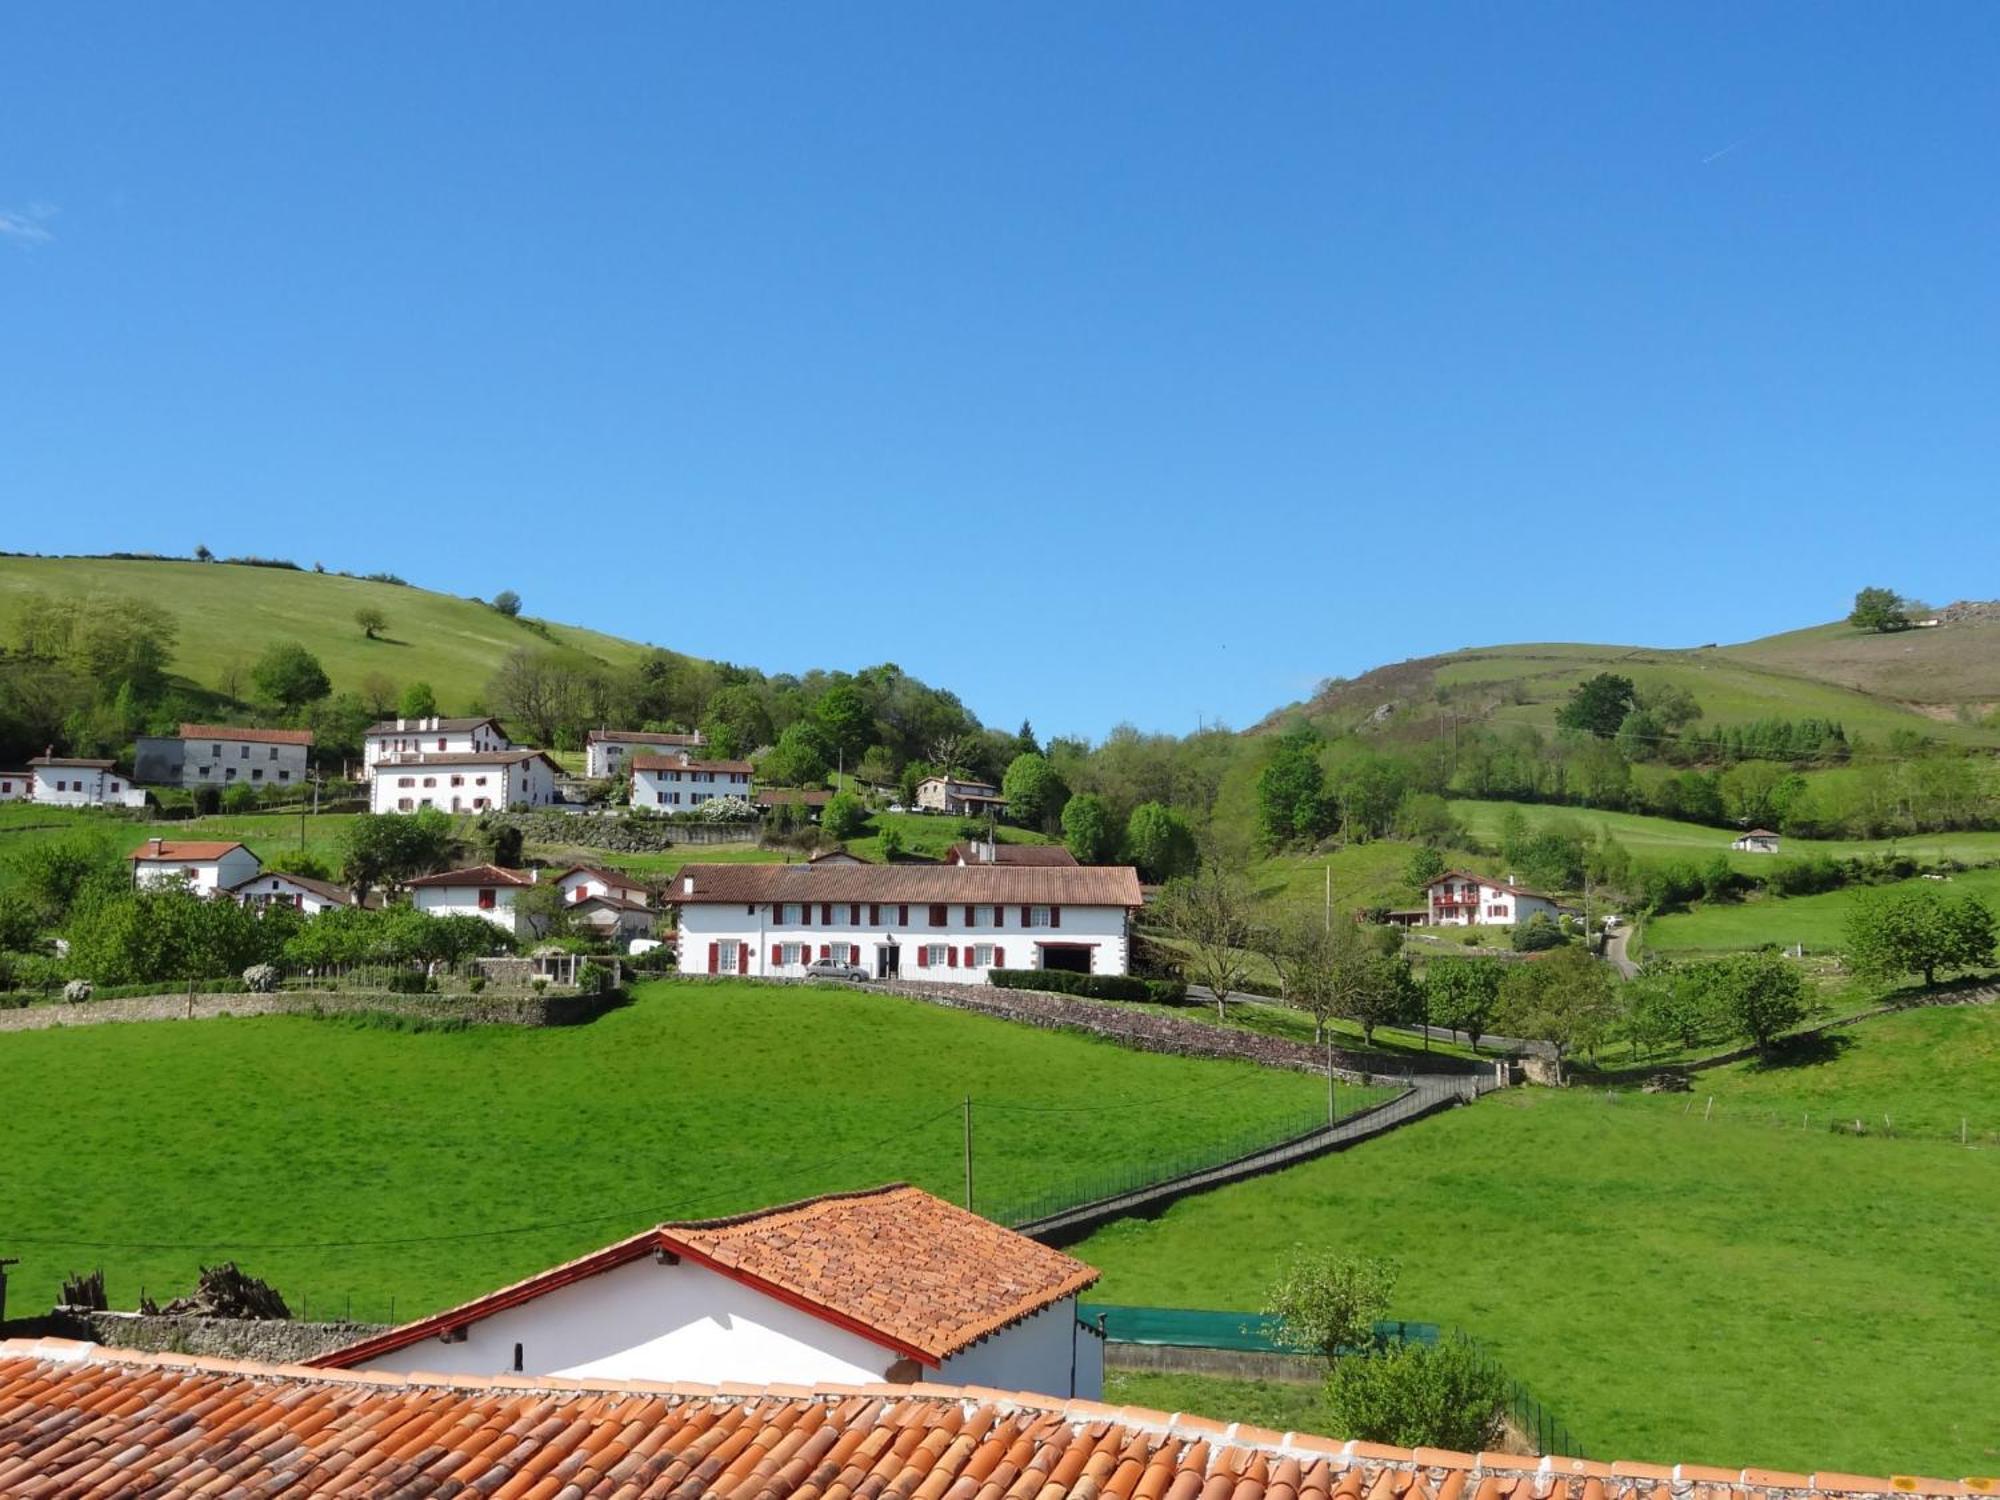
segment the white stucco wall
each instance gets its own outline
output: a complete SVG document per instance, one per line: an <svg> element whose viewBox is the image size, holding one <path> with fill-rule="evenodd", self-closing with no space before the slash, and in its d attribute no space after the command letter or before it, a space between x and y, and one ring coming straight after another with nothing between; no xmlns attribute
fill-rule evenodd
<svg viewBox="0 0 2000 1500"><path fill-rule="evenodd" d="M734 972L767 977L797 977L804 965L772 963L772 944L807 944L814 959L822 945L849 943L859 947L857 962L877 974L879 950L893 937L900 951L900 976L938 982L984 983L989 968L968 961L963 949L990 944L999 949L1000 967L1023 969L1041 967L1040 944L1088 944L1093 974L1128 973L1127 915L1122 907L1062 906L1059 927L1023 928L1019 906L1006 905L1001 926L990 925L990 906L974 907L978 922L968 925L963 904L948 903L943 926L932 926L928 904L911 904L905 923L896 904L880 906L881 922L870 922L871 905L859 903L858 922L852 903L833 903L832 923L823 922L824 910L816 904L810 925L766 903L749 910L744 903L683 905L680 914L679 968L682 973L708 973L708 944L732 941L744 946L748 960ZM927 965L919 962L917 949L935 944L960 950L957 964Z"/></svg>
<svg viewBox="0 0 2000 1500"><path fill-rule="evenodd" d="M607 738L591 740L586 743L586 776L601 779L619 775L632 755L660 755L683 749L696 753L701 749L699 736L691 736L692 743L686 745L666 744L637 739L625 739L614 735Z"/></svg>
<svg viewBox="0 0 2000 1500"><path fill-rule="evenodd" d="M925 1378L943 1384L979 1385L1001 1390L1030 1391L1062 1397L1075 1396L1093 1400L1102 1396L1102 1344L1077 1324L1075 1298L1066 1298L944 1360L941 1370ZM1086 1353L1085 1342L1097 1347Z"/></svg>
<svg viewBox="0 0 2000 1500"><path fill-rule="evenodd" d="M234 898L244 904L267 904L274 901L294 904L304 915L313 916L338 904L329 900L317 892L296 884L281 874L258 875L247 885L230 892Z"/></svg>
<svg viewBox="0 0 2000 1500"><path fill-rule="evenodd" d="M439 763L390 759L371 768L371 809L376 813L412 812L428 806L448 812L476 812L515 806L550 806L555 800L554 777L548 763L538 757L511 763Z"/></svg>
<svg viewBox="0 0 2000 1500"><path fill-rule="evenodd" d="M746 801L753 797L752 775L746 772L713 772L693 766L660 770L634 770L630 806L658 811L675 811L698 805L717 798L735 798Z"/></svg>
<svg viewBox="0 0 2000 1500"><path fill-rule="evenodd" d="M451 730L423 727L429 720L397 720L398 728L364 734L363 759L372 777L376 761L398 754L483 752L511 749L511 742L492 724L484 724L471 730Z"/></svg>
<svg viewBox="0 0 2000 1500"><path fill-rule="evenodd" d="M258 786L273 784L288 785L305 780L309 750L302 745L210 738L188 738L183 741L182 785L188 787L233 785L240 782Z"/></svg>
<svg viewBox="0 0 2000 1500"><path fill-rule="evenodd" d="M515 898L523 888L503 885L490 887L442 885L414 887L410 892L412 903L417 910L436 916L472 916L486 920L516 936L522 935L519 920L514 909ZM492 889L495 903L491 908L484 908L478 903L481 889Z"/></svg>
<svg viewBox="0 0 2000 1500"><path fill-rule="evenodd" d="M0 772L0 802L19 800L26 800L32 796L33 776L28 772Z"/></svg>
<svg viewBox="0 0 2000 1500"><path fill-rule="evenodd" d="M205 897L249 879L261 869L261 861L247 849L240 847L215 860L139 860L133 862L134 884L144 886L164 883L177 879L185 879L194 892Z"/></svg>
<svg viewBox="0 0 2000 1500"><path fill-rule="evenodd" d="M81 807L107 805L141 807L145 806L145 794L119 772L69 766L35 767L32 800L43 805Z"/></svg>

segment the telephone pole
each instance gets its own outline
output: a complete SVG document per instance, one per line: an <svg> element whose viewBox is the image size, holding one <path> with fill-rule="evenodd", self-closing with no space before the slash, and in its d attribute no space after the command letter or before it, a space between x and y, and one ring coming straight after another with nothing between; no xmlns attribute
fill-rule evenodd
<svg viewBox="0 0 2000 1500"><path fill-rule="evenodd" d="M973 1127L972 1098L967 1094L963 1102L964 1182L964 1207L972 1212L974 1192L973 1159Z"/></svg>

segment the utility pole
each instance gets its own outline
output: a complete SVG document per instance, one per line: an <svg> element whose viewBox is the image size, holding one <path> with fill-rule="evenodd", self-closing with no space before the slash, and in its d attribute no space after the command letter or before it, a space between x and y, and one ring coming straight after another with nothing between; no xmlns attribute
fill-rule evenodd
<svg viewBox="0 0 2000 1500"><path fill-rule="evenodd" d="M1324 930L1330 934L1331 928L1333 891L1332 878L1332 868L1330 860L1325 869L1325 903Z"/></svg>
<svg viewBox="0 0 2000 1500"><path fill-rule="evenodd" d="M1330 1034L1326 1039L1327 1119L1328 1127L1334 1126L1336 1109L1335 1100L1335 1081L1333 1065L1333 1048Z"/></svg>
<svg viewBox="0 0 2000 1500"><path fill-rule="evenodd" d="M973 1125L972 1098L967 1094L963 1102L964 1182L964 1207L972 1212L974 1192L973 1163Z"/></svg>

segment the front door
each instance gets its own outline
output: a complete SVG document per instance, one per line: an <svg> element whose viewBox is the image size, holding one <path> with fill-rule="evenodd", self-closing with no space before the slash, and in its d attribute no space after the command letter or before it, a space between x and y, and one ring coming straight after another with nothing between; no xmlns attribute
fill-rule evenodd
<svg viewBox="0 0 2000 1500"><path fill-rule="evenodd" d="M888 979L898 977L900 970L900 953L899 946L895 944L877 945L877 978Z"/></svg>

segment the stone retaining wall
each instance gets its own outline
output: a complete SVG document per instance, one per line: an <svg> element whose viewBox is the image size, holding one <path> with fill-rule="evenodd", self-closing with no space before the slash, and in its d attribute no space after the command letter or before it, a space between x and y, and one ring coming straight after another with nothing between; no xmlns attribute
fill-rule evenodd
<svg viewBox="0 0 2000 1500"><path fill-rule="evenodd" d="M266 994L176 994L88 1001L80 1004L45 1004L0 1011L0 1033L123 1022L188 1020L280 1014L325 1016L365 1012L382 1012L430 1020L461 1020L469 1024L544 1027L581 1023L620 1003L620 998L571 994L531 995L404 995L385 992L289 990Z"/></svg>
<svg viewBox="0 0 2000 1500"><path fill-rule="evenodd" d="M193 1315L147 1314L59 1308L44 1317L14 1320L0 1326L7 1337L61 1337L123 1348L275 1363L300 1363L387 1330L390 1325L347 1322L312 1322L277 1319L227 1319Z"/></svg>

